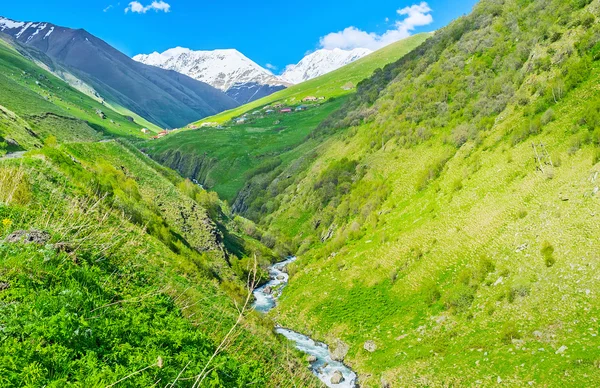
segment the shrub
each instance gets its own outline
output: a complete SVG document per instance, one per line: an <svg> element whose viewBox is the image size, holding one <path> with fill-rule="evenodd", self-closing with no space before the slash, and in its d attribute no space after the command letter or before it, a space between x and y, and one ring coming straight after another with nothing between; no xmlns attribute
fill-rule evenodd
<svg viewBox="0 0 600 388"><path fill-rule="evenodd" d="M509 345L511 344L514 339L519 339L522 337L517 328L516 327L515 323L511 322L506 322L508 323L505 323L501 331L501 339L504 344Z"/></svg>
<svg viewBox="0 0 600 388"><path fill-rule="evenodd" d="M447 309L452 309L458 312L462 312L468 309L471 305L475 297L475 293L474 289L462 283L455 286L450 290L446 294L444 298L444 304Z"/></svg>
<svg viewBox="0 0 600 388"><path fill-rule="evenodd" d="M556 262L556 260L554 257L554 253L555 249L550 242L546 241L542 244L541 253L544 258L545 265L548 267L552 267Z"/></svg>

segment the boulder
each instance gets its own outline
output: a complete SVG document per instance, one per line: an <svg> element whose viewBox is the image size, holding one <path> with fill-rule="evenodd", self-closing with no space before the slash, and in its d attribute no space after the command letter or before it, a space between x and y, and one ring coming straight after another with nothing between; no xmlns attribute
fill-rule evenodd
<svg viewBox="0 0 600 388"><path fill-rule="evenodd" d="M317 361L317 357L313 355L308 355L306 359L308 363L313 363Z"/></svg>
<svg viewBox="0 0 600 388"><path fill-rule="evenodd" d="M279 275L278 277L277 275L277 280L281 280L279 281L285 280L285 276L283 275Z"/></svg>
<svg viewBox="0 0 600 388"><path fill-rule="evenodd" d="M330 349L330 357L335 361L343 361L347 354L349 350L349 346L342 341L338 339L334 347Z"/></svg>
<svg viewBox="0 0 600 388"><path fill-rule="evenodd" d="M330 380L331 384L339 384L344 381L344 378L341 372L336 370Z"/></svg>
<svg viewBox="0 0 600 388"><path fill-rule="evenodd" d="M377 346L374 341L370 340L364 343L364 349L369 352L372 353L376 351L377 347Z"/></svg>
<svg viewBox="0 0 600 388"><path fill-rule="evenodd" d="M10 284L7 282L0 282L0 291L3 291L9 288L10 288Z"/></svg>
<svg viewBox="0 0 600 388"><path fill-rule="evenodd" d="M24 231L26 230L19 230L10 234L5 240L8 243L21 243L28 244L32 243L34 244L43 245L47 243L50 239L50 234L44 231L34 230Z"/></svg>
<svg viewBox="0 0 600 388"><path fill-rule="evenodd" d="M267 295L271 295L272 293L272 288L269 286L268 286L264 288L263 292Z"/></svg>

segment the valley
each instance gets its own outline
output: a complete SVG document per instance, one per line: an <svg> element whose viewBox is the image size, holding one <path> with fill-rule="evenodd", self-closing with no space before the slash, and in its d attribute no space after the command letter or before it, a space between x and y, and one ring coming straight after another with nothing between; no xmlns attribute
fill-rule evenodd
<svg viewBox="0 0 600 388"><path fill-rule="evenodd" d="M263 387L588 387L600 383L600 279L597 274L600 263L600 0L480 0L469 13L423 33L433 5L425 2L397 10L385 33L368 33L353 27L325 36L298 64L274 73L275 65L259 65L237 50L192 50L166 43L160 45L177 48L131 58L86 31L0 17L0 386ZM170 16L170 4L156 2L123 12L134 23ZM343 49L325 49L324 40L333 34ZM366 44L355 49L347 40L357 36ZM392 44L374 45L397 33ZM289 41L305 31L290 31Z"/></svg>

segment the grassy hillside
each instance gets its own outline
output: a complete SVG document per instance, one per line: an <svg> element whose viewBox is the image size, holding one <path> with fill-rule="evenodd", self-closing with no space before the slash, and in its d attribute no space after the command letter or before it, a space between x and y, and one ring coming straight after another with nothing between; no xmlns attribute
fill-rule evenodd
<svg viewBox="0 0 600 388"><path fill-rule="evenodd" d="M96 141L107 135L115 135L135 137L143 136L139 125L129 121L121 114L85 95L24 57L0 38L0 112L1 117L0 136L5 137L9 133L17 144L12 147L26 149L40 144L51 135L61 141ZM106 117L102 119L96 112L96 108L104 112Z"/></svg>
<svg viewBox="0 0 600 388"><path fill-rule="evenodd" d="M235 221L228 218L219 200L157 165L132 148L111 142L107 143L73 143L58 147L45 147L26 159L0 161L0 298L6 307L0 313L3 324L3 339L1 343L0 381L2 386L79 384L85 386L106 386L124 379L126 386L149 386L159 381L174 382L179 374L184 386L208 370L201 386L221 387L281 384L313 384L311 375L297 364L294 371L280 367L284 362L292 368L295 358L271 333L271 328L247 313L222 351L214 353L239 316L233 301L244 297L243 285L247 269L248 256L259 255L259 260L271 260L269 251L236 231ZM12 242L9 236L20 230L38 230L39 244Z"/></svg>
<svg viewBox="0 0 600 388"><path fill-rule="evenodd" d="M257 195L252 186L262 185L267 173L279 172L301 158L309 156L318 143L308 136L326 117L339 108L345 99L353 90L345 91L341 87L349 82L357 83L372 74L374 70L401 57L427 39L430 34L420 34L389 46L327 75L292 87L236 109L205 120L209 122L227 122L225 128L203 128L192 131L182 131L162 139L143 143L139 146L157 161L178 171L183 175L196 180L206 187L217 192L222 198L232 202L239 196L250 197ZM296 99L294 104L299 105L302 98L311 94L327 97L322 103L311 104L307 111L282 114L277 112L271 115L249 115L244 124L234 124L231 119L256 108L277 101Z"/></svg>
<svg viewBox="0 0 600 388"><path fill-rule="evenodd" d="M351 347L345 360L361 375L361 386L510 386L590 386L600 382L600 342L597 322L600 254L598 248L599 177L600 35L599 1L489 1L479 3L472 14L452 23L407 56L360 85L356 96L316 131L330 136L299 169L288 168L264 187L255 203L248 203L245 214L261 220L260 225L290 241L300 256L278 310L278 322L334 344L340 339ZM375 351L365 350L366 341L374 341Z"/></svg>
<svg viewBox="0 0 600 388"><path fill-rule="evenodd" d="M121 137L140 137L139 126L74 89L19 54L6 44L0 44L0 300L1 339L0 344L0 386L139 386L166 385L214 387L251 386L318 386L296 351L273 335L271 322L244 308L257 264L256 283L267 277L261 268L278 259L271 249L244 232L260 238L262 231L249 221L234 215L219 198L145 156ZM14 159L1 158L5 152L27 150L24 156ZM102 120L94 111L101 108L108 117ZM107 139L116 135L120 140Z"/></svg>
<svg viewBox="0 0 600 388"><path fill-rule="evenodd" d="M316 78L288 88L258 100L204 119L197 123L212 122L223 123L260 107L277 102L292 104L299 104L303 98L307 96L324 97L328 99L355 93L354 88L345 91L343 87L349 83L355 85L372 74L375 70L395 61L408 53L425 41L432 34L426 33L421 33L394 43L337 70Z"/></svg>
<svg viewBox="0 0 600 388"><path fill-rule="evenodd" d="M277 113L239 125L232 125L221 129L213 128L205 128L194 131L186 131L171 135L157 141L149 141L139 145L143 150L162 163L199 182L206 187L217 192L220 197L231 202L249 179L255 174L287 164L303 153L306 147L297 148L303 144L307 136L330 114L341 107L343 98L304 111L287 114Z"/></svg>

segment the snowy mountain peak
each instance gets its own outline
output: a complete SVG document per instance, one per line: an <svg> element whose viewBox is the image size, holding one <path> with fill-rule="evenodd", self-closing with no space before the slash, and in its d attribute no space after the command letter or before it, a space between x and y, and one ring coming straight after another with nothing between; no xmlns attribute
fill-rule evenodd
<svg viewBox="0 0 600 388"><path fill-rule="evenodd" d="M351 50L344 50L336 48L334 49L320 49L306 56L296 65L289 65L281 76L281 79L291 83L296 84L318 77L342 67L372 53L372 50L364 48L359 48Z"/></svg>
<svg viewBox="0 0 600 388"><path fill-rule="evenodd" d="M137 55L132 59L145 64L179 72L206 83L225 91L230 89L235 85L251 83L276 86L287 84L276 77L269 71L260 66L235 49L224 49L209 51L195 51L177 46L162 53L155 52L147 55Z"/></svg>

